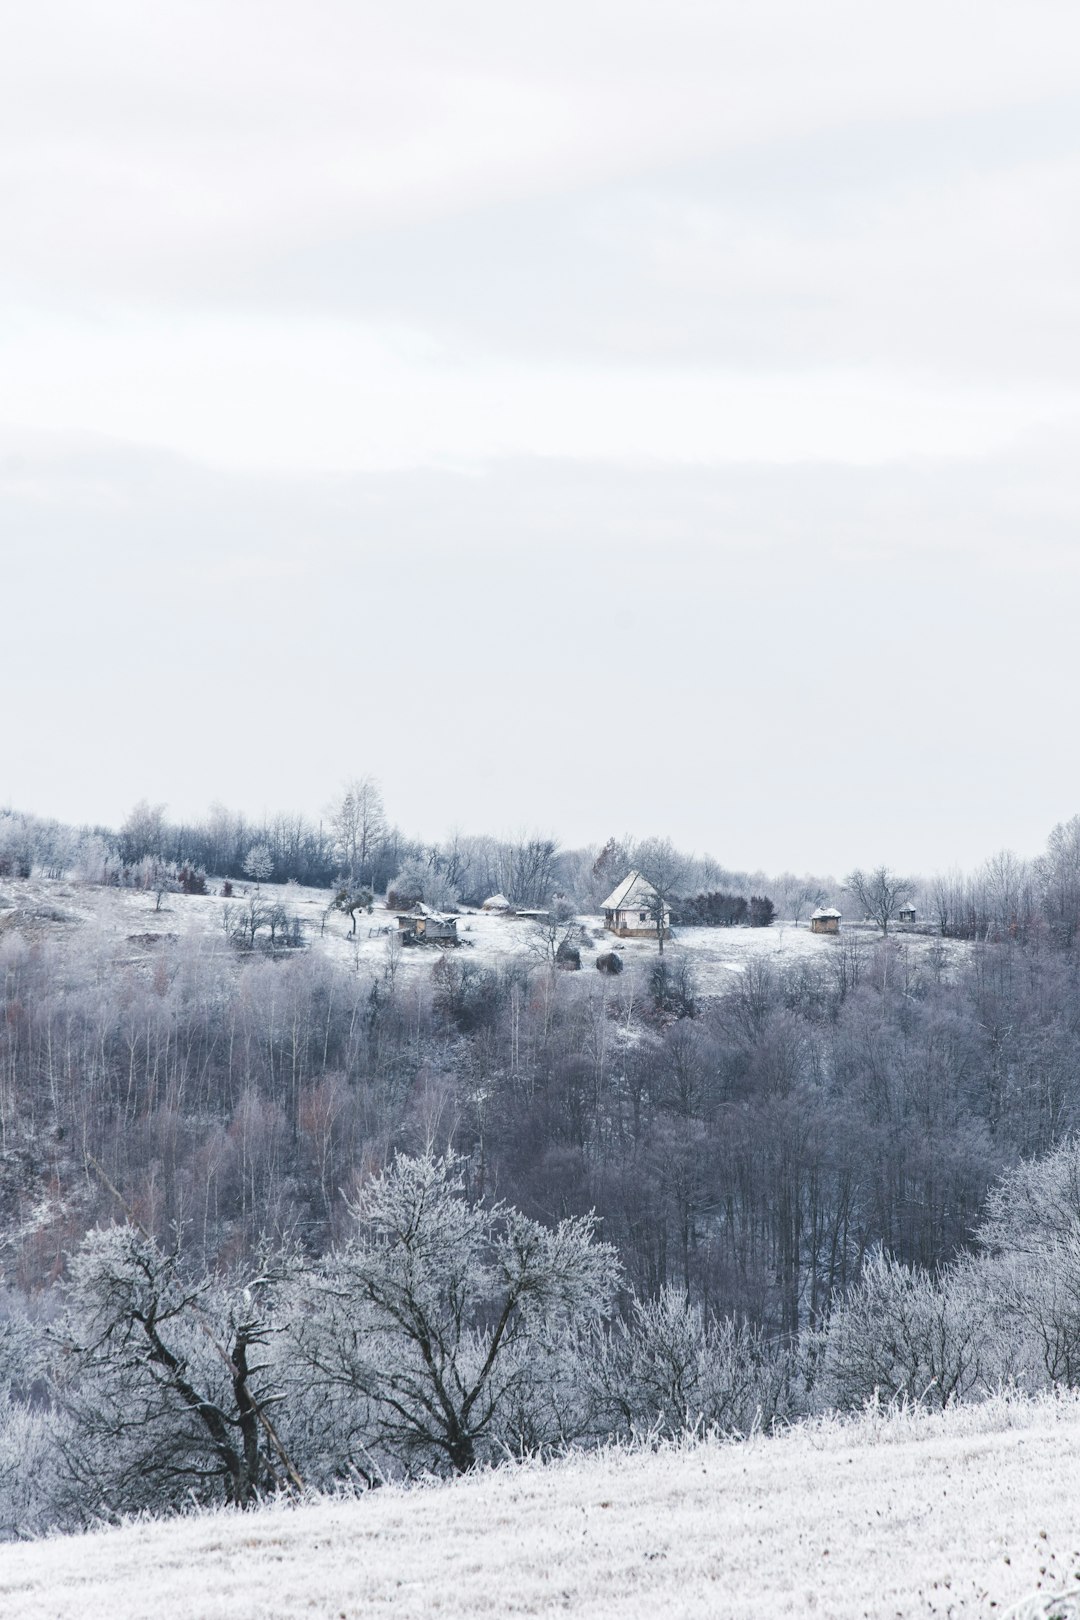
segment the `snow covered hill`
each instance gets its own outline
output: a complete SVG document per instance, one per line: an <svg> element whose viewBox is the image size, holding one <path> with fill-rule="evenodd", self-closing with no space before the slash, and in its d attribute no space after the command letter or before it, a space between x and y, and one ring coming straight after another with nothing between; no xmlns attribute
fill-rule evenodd
<svg viewBox="0 0 1080 1620"><path fill-rule="evenodd" d="M208 896L168 894L158 908L153 893L38 877L6 880L0 885L0 934L14 932L29 940L48 940L60 950L77 950L82 939L109 946L119 966L146 967L159 958L161 946L193 941L228 952L223 923L229 908L239 914L255 887L236 884L236 897L227 900L216 879ZM724 995L749 964L761 961L781 970L807 963L827 972L837 970L840 949L861 952L865 963L881 938L873 927L855 924L839 938L811 934L809 926L778 922L768 928L678 928L665 954L670 965L688 962L699 996ZM333 891L288 884L263 883L260 895L299 919L308 948L354 971L377 977L388 972L395 921L379 901L372 914L359 913L355 935L348 917L329 909ZM525 918L468 910L459 917L460 960L488 967L519 956L538 965L535 924ZM943 941L930 934L898 932L892 940L898 972L908 963L933 963L935 972L947 971L971 952L965 942ZM603 930L600 915L581 916L583 967L592 968L596 953L616 949L627 967L652 965L657 957L656 943L649 939L618 940ZM396 952L395 969L405 980L429 975L439 953L430 948Z"/></svg>
<svg viewBox="0 0 1080 1620"><path fill-rule="evenodd" d="M832 1421L728 1446L709 1442L654 1454L579 1456L548 1466L514 1467L431 1488L381 1490L363 1499L136 1525L88 1536L4 1548L0 1555L0 1613L8 1620L174 1620L282 1620L296 1616L344 1620L387 1614L407 1620L431 1617L575 1616L582 1620L749 1620L753 1617L1073 1616L1080 1608L1042 1602L1039 1595L1080 1586L1080 1401L997 1401L940 1414L872 1413L854 1422Z"/></svg>

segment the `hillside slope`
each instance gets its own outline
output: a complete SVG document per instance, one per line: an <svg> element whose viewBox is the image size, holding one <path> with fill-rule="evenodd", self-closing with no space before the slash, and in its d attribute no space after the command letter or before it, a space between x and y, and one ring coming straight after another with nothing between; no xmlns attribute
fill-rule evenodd
<svg viewBox="0 0 1080 1620"><path fill-rule="evenodd" d="M874 1415L727 1446L707 1443L657 1454L579 1456L554 1465L514 1468L428 1489L380 1491L362 1500L150 1524L4 1549L0 1556L0 1611L7 1620L137 1620L150 1615L213 1620L266 1620L302 1616L341 1620L392 1613L396 1617L578 1616L583 1620L738 1620L785 1615L829 1617L999 1614L1031 1594L1076 1584L1080 1565L1080 1404L1072 1400L1014 1403L998 1401L941 1415Z"/></svg>
<svg viewBox="0 0 1080 1620"><path fill-rule="evenodd" d="M29 942L47 940L62 951L78 950L81 941L109 949L118 968L145 968L160 960L161 946L210 945L227 954L225 913L241 914L252 889L238 883L236 899L227 899L220 893L164 896L159 910L153 893L38 877L4 880L0 887L0 936L17 933ZM665 953L670 966L684 960L691 969L699 996L724 995L749 964L765 962L775 968L794 969L802 965L835 972L840 940L780 921L768 928L678 927ZM377 978L386 974L395 918L380 900L371 915L360 912L354 936L348 916L330 909L334 891L265 882L261 897L299 920L307 948L337 964ZM536 925L525 918L464 911L458 919L459 960L490 968L518 957L540 968ZM627 967L651 968L657 959L656 943L648 938L618 940L603 931L600 915L581 916L583 967L592 969L597 953L615 949ZM896 931L890 938L897 965L924 963L931 952L936 972L949 971L967 958L971 948L966 942L941 939L931 934ZM395 969L404 979L427 978L444 952L429 947L398 952ZM881 943L876 928L849 923L843 941L866 958Z"/></svg>

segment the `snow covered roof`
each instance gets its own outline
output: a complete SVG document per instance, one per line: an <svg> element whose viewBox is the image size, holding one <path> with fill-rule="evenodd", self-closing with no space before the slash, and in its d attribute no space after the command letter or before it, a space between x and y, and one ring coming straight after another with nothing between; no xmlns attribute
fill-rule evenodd
<svg viewBox="0 0 1080 1620"><path fill-rule="evenodd" d="M487 910L506 910L510 909L510 902L501 892L488 897L482 904L482 909Z"/></svg>
<svg viewBox="0 0 1080 1620"><path fill-rule="evenodd" d="M656 899L657 891L638 871L632 870L602 904L602 909L615 911L651 905Z"/></svg>
<svg viewBox="0 0 1080 1620"><path fill-rule="evenodd" d="M842 917L842 913L834 908L817 908L811 915L811 920L817 919L834 918L838 919Z"/></svg>
<svg viewBox="0 0 1080 1620"><path fill-rule="evenodd" d="M422 902L418 902L409 911L397 913L398 917L405 917L424 918L431 921L442 923L456 923L456 919L451 916L437 912Z"/></svg>

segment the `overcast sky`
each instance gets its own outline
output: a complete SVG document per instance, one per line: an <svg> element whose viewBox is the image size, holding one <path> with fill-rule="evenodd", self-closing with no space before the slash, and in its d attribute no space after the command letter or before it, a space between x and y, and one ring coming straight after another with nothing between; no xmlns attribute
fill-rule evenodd
<svg viewBox="0 0 1080 1620"><path fill-rule="evenodd" d="M570 844L654 830L733 866L837 871L877 860L922 871L975 862L1002 846L1033 854L1054 822L1080 811L1076 621L1080 597L1080 11L1073 0L754 0L393 1L185 0L184 4L38 1L11 11L0 56L0 803L69 819L119 821L140 796L189 817L218 799L252 814L289 808L317 814L346 775L373 773L406 831L545 829Z"/></svg>

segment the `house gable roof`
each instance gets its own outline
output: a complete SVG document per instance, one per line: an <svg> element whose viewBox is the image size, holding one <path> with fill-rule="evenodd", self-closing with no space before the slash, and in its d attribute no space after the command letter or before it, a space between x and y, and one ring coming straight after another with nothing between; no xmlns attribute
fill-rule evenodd
<svg viewBox="0 0 1080 1620"><path fill-rule="evenodd" d="M842 917L842 913L834 908L817 908L811 915L811 920L819 919L834 918L838 919Z"/></svg>
<svg viewBox="0 0 1080 1620"><path fill-rule="evenodd" d="M616 910L646 907L654 903L657 897L657 891L638 871L632 870L602 904L602 910Z"/></svg>

